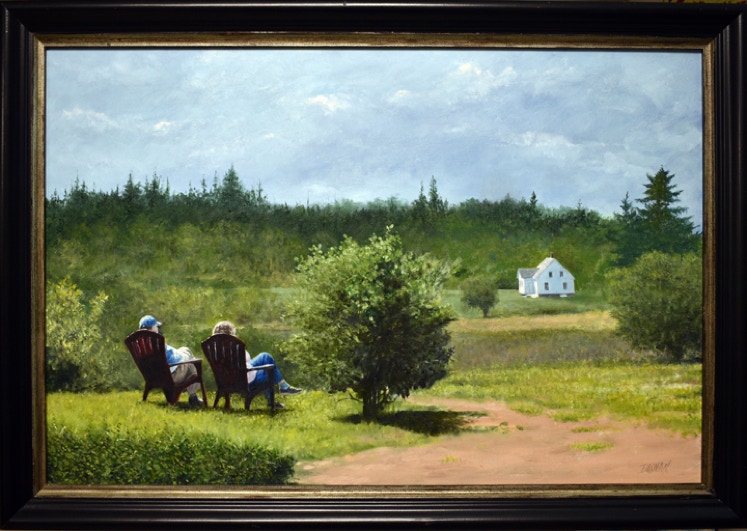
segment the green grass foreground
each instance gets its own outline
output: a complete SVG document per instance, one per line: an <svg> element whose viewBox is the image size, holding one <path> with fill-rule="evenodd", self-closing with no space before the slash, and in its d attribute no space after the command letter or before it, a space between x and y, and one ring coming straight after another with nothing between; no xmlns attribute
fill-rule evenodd
<svg viewBox="0 0 747 531"><path fill-rule="evenodd" d="M460 413L398 401L379 423L360 423L360 405L344 395L313 391L285 399L286 409L271 414L259 398L248 413L243 410L239 399L232 410L214 409L190 410L186 405L186 396L176 408L167 406L162 396L155 391L144 404L138 391L97 394L56 393L48 395L48 475L50 483L97 484L268 484L292 483L296 461L318 460L384 446L399 447L426 444L443 435L461 433L469 417L479 413L479 401L491 400L506 401L512 409L531 415L546 415L566 423L603 417L670 430L687 437L701 432L701 364L663 364L650 362L570 361L557 363L517 364L457 370L421 396L476 400L475 412Z"/></svg>

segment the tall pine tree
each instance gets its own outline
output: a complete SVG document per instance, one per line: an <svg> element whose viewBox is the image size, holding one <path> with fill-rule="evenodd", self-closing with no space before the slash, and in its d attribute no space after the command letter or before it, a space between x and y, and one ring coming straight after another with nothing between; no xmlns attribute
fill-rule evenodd
<svg viewBox="0 0 747 531"><path fill-rule="evenodd" d="M694 233L695 227L690 217L684 215L687 211L686 207L674 205L680 201L679 197L682 191L676 189L672 182L675 175L661 167L655 175L646 175L648 182L645 186L644 196L636 200L643 205L638 210L645 233L644 234L647 243L648 251L656 250L671 253L682 253L697 251L697 237Z"/></svg>
<svg viewBox="0 0 747 531"><path fill-rule="evenodd" d="M682 190L677 190L673 182L675 175L661 167L655 175L648 175L643 197L634 200L642 206L636 208L627 193L620 206L622 212L614 215L614 235L617 245L617 265L627 266L633 263L643 254L654 251L680 254L690 252L697 252L699 236L695 232L695 227L690 217L685 215L687 208L677 205Z"/></svg>

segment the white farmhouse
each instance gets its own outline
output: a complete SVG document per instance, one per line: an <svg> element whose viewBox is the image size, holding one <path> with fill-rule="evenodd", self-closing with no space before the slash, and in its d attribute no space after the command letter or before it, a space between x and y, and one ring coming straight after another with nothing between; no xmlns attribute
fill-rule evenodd
<svg viewBox="0 0 747 531"><path fill-rule="evenodd" d="M520 294L526 297L562 297L573 296L575 292L574 278L572 274L559 263L552 253L551 256L545 259L535 268L519 268L517 274Z"/></svg>

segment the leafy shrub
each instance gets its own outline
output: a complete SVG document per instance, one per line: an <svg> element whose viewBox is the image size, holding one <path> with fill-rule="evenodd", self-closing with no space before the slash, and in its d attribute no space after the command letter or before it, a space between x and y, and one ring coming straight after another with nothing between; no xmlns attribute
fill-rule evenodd
<svg viewBox="0 0 747 531"><path fill-rule="evenodd" d="M498 293L496 284L491 278L485 277L474 277L464 281L461 286L462 292L462 300L468 307L481 309L483 317L487 317L490 310L498 302Z"/></svg>
<svg viewBox="0 0 747 531"><path fill-rule="evenodd" d="M47 383L50 390L65 390L76 391L97 389L106 384L107 366L110 356L100 354L96 347L102 345L103 339L99 324L107 298L106 294L102 292L88 302L83 301L83 293L76 285L66 278L56 284L48 286L47 299L47 332L46 355Z"/></svg>
<svg viewBox="0 0 747 531"><path fill-rule="evenodd" d="M239 444L211 435L192 436L180 431L168 432L131 433L115 427L104 425L80 433L51 424L48 431L48 478L51 483L66 484L132 485L136 484L159 485L197 485L220 484L224 485L285 484L293 476L295 459L276 450L251 444Z"/></svg>
<svg viewBox="0 0 747 531"><path fill-rule="evenodd" d="M298 297L288 304L289 313L301 331L283 345L290 359L310 372L315 372L324 378L326 389L332 391L350 390L353 396L363 402L362 413L366 421L374 420L384 407L399 397L407 398L413 389L427 388L446 375L446 367L452 355L446 326L452 319L451 310L439 302L443 285L449 274L449 267L427 255L416 256L404 250L400 239L389 226L384 237L371 237L367 245L360 245L348 237L340 245L325 252L317 245L298 266Z"/></svg>
<svg viewBox="0 0 747 531"><path fill-rule="evenodd" d="M611 314L619 321L619 333L628 340L634 348L654 349L669 359L679 361L690 355L700 353L702 346L702 264L697 254L675 255L653 252L643 255L630 267L613 271L609 276L609 301L612 306Z"/></svg>

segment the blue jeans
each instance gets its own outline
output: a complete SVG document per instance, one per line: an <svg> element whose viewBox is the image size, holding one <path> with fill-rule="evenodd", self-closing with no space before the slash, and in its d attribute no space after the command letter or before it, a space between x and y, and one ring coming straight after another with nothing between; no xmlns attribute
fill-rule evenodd
<svg viewBox="0 0 747 531"><path fill-rule="evenodd" d="M264 352L251 359L250 365L254 367L271 364L275 364L274 375L276 384L283 380L283 376L275 363L274 359L268 352ZM256 373L255 379L248 385L250 387L268 382L268 378L267 371L263 370L255 371ZM271 396L269 388L265 393L268 403L270 402Z"/></svg>

